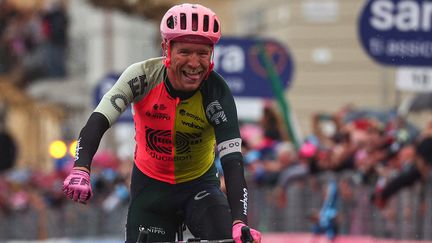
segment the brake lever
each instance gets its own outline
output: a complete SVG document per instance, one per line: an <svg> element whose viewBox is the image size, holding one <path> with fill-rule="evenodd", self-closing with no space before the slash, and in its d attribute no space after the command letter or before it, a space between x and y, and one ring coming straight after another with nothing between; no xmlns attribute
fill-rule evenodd
<svg viewBox="0 0 432 243"><path fill-rule="evenodd" d="M247 226L243 226L241 229L241 239L242 243L253 243L253 239L250 232L250 228Z"/></svg>

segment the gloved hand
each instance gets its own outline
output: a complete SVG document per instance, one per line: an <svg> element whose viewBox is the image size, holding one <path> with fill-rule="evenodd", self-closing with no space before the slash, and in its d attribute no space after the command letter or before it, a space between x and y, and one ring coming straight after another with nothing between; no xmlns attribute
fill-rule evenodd
<svg viewBox="0 0 432 243"><path fill-rule="evenodd" d="M66 196L76 202L79 202L85 204L91 198L92 194L92 189L90 183L90 173L79 169L73 168L71 172L68 177L64 180L63 185L63 191Z"/></svg>
<svg viewBox="0 0 432 243"><path fill-rule="evenodd" d="M232 235L235 242L236 243L242 243L242 228L248 226L241 222L233 225L232 230ZM250 228L250 233L253 239L253 242L256 243L260 243L261 241L261 233L258 231L254 229Z"/></svg>

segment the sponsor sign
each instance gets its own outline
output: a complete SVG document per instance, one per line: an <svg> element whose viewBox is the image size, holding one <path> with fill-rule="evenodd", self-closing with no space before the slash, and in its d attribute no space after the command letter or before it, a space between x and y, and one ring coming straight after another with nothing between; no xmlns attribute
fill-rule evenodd
<svg viewBox="0 0 432 243"><path fill-rule="evenodd" d="M432 68L414 68L404 67L398 69L396 73L396 85L399 90L407 91L422 92L432 92Z"/></svg>
<svg viewBox="0 0 432 243"><path fill-rule="evenodd" d="M286 48L275 40L265 39L241 38L227 37L221 39L215 48L214 58L215 64L215 69L227 82L234 96L241 97L252 97L269 98L274 96L270 81L267 76L267 71L262 60L260 61L258 44L262 43L281 80L284 89L289 88L291 79L293 74L293 62Z"/></svg>
<svg viewBox="0 0 432 243"><path fill-rule="evenodd" d="M381 64L396 66L431 66L432 60L432 0L368 0L359 19L359 34L362 46L371 58Z"/></svg>

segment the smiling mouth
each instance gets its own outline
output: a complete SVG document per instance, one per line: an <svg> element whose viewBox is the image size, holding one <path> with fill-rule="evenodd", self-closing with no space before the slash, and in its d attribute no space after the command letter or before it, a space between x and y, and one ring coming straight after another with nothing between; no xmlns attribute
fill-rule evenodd
<svg viewBox="0 0 432 243"><path fill-rule="evenodd" d="M183 75L188 78L188 79L193 80L195 81L200 79L202 72L203 71L195 72L190 72L182 71Z"/></svg>

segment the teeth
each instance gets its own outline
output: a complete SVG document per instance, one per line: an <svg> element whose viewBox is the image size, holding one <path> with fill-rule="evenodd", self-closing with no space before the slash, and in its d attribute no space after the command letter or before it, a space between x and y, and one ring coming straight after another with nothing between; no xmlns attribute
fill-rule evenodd
<svg viewBox="0 0 432 243"><path fill-rule="evenodd" d="M198 74L202 71L200 70L196 70L198 71L185 71L186 74L191 75Z"/></svg>

